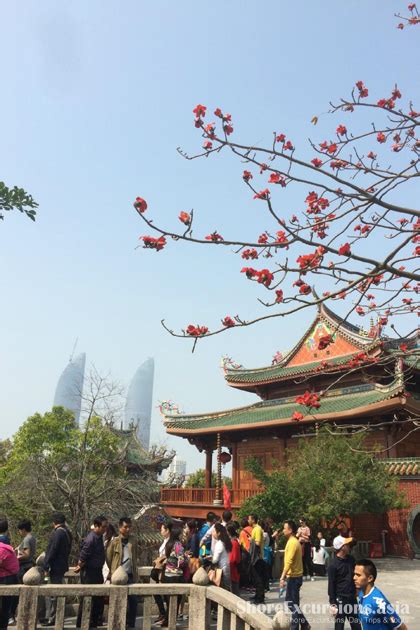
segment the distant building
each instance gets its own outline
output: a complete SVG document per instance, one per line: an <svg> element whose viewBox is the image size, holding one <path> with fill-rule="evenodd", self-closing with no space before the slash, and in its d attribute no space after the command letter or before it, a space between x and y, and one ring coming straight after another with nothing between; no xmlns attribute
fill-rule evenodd
<svg viewBox="0 0 420 630"><path fill-rule="evenodd" d="M167 469L164 472L162 476L162 482L166 483L170 482L181 483L185 481L186 475L186 461L180 459L175 455Z"/></svg>
<svg viewBox="0 0 420 630"><path fill-rule="evenodd" d="M153 391L154 373L154 358L149 358L138 368L128 388L124 413L124 428L129 429L133 424L137 425L137 434L139 439L145 448L149 450Z"/></svg>
<svg viewBox="0 0 420 630"><path fill-rule="evenodd" d="M76 422L79 423L80 419L82 395L85 369L86 353L82 353L71 359L59 378L55 393L53 406L61 406L73 412Z"/></svg>

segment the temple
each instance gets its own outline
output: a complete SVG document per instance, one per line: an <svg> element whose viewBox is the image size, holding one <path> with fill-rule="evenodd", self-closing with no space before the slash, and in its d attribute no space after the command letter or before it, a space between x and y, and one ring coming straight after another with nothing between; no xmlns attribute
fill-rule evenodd
<svg viewBox="0 0 420 630"><path fill-rule="evenodd" d="M363 427L367 427L365 442L367 448L378 449L377 456L384 460L384 474L398 475L401 489L408 498L409 508L367 518L356 517L353 526L357 537L377 542L383 540L382 532L387 531L387 552L407 556L420 554L420 430L413 431L413 424L404 420L420 417L419 338L391 339L383 334L381 324L371 323L370 330L363 330L342 319L322 304L313 322L294 348L284 356L277 355L271 366L254 369L246 369L228 360L225 365L225 378L229 386L257 394L261 400L248 406L204 414L181 414L175 410L162 410L167 433L184 438L205 454L206 488L162 488L161 503L170 514L177 517L203 517L208 510L223 504L220 487L212 488L211 477L214 458L219 469L222 461L232 460L232 482L231 501L234 509L240 506L244 499L258 492L258 483L246 468L247 458L258 458L267 471L287 462L287 453L297 445L299 438L313 439L322 423L328 422L344 432ZM309 409L295 400L306 392L317 393L320 397L320 407Z"/></svg>

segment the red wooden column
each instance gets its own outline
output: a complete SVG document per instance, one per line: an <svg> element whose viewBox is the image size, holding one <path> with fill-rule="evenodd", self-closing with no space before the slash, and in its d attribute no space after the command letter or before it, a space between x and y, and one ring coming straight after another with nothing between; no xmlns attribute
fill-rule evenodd
<svg viewBox="0 0 420 630"><path fill-rule="evenodd" d="M205 487L207 488L211 488L212 486L212 458L213 450L210 448L206 450L206 454L205 475Z"/></svg>

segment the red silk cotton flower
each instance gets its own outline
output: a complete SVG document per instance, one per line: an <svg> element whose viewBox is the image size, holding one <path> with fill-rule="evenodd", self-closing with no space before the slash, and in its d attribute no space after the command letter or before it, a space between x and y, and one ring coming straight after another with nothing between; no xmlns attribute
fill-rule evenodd
<svg viewBox="0 0 420 630"><path fill-rule="evenodd" d="M187 226L189 226L191 223L191 216L189 213L182 211L181 211L178 218L179 218L180 221Z"/></svg>
<svg viewBox="0 0 420 630"><path fill-rule="evenodd" d="M296 397L295 402L301 405L305 405L308 409L315 408L320 408L320 401L319 396L315 393L310 392L306 391L303 395Z"/></svg>
<svg viewBox="0 0 420 630"><path fill-rule="evenodd" d="M208 331L208 327L204 326L195 326L191 324L186 328L186 334L190 336L196 337L205 335Z"/></svg>
<svg viewBox="0 0 420 630"><path fill-rule="evenodd" d="M253 177L252 173L250 171L246 170L244 170L243 173L243 179L246 181L248 181L252 179Z"/></svg>
<svg viewBox="0 0 420 630"><path fill-rule="evenodd" d="M150 236L143 236L139 239L143 241L143 243L145 248L154 249L157 251L161 251L165 246L166 244L166 240L164 236L160 236L159 238L155 238Z"/></svg>
<svg viewBox="0 0 420 630"><path fill-rule="evenodd" d="M222 321L223 326L227 327L233 327L235 326L235 322L230 316L226 316Z"/></svg>
<svg viewBox="0 0 420 630"><path fill-rule="evenodd" d="M255 194L253 198L256 199L260 199L264 200L268 199L270 192L268 188L265 189Z"/></svg>
<svg viewBox="0 0 420 630"><path fill-rule="evenodd" d="M193 109L193 113L195 114L197 118L205 117L207 107L199 104Z"/></svg>
<svg viewBox="0 0 420 630"><path fill-rule="evenodd" d="M302 413L295 411L292 415L291 419L294 421L298 422L302 420L304 417Z"/></svg>
<svg viewBox="0 0 420 630"><path fill-rule="evenodd" d="M338 251L339 255L345 256L349 256L351 253L351 248L349 243L346 243L340 247Z"/></svg>
<svg viewBox="0 0 420 630"><path fill-rule="evenodd" d="M319 350L323 350L327 348L333 341L333 337L330 333L326 335L322 336L319 339L318 344L318 348Z"/></svg>
<svg viewBox="0 0 420 630"><path fill-rule="evenodd" d="M269 183L279 184L283 187L287 186L286 185L286 181L284 177L278 173L271 173L269 179Z"/></svg>
<svg viewBox="0 0 420 630"><path fill-rule="evenodd" d="M222 236L215 231L211 234L206 236L205 239L206 240L214 242L223 242L224 240Z"/></svg>
<svg viewBox="0 0 420 630"><path fill-rule="evenodd" d="M272 272L271 273L268 269L264 269L256 273L257 282L262 284L268 288L273 280L274 276Z"/></svg>
<svg viewBox="0 0 420 630"><path fill-rule="evenodd" d="M317 158L314 158L311 162L316 168L320 168L321 167L323 163L321 159Z"/></svg>
<svg viewBox="0 0 420 630"><path fill-rule="evenodd" d="M299 291L299 293L305 295L309 295L307 294L311 293L311 288L308 284L304 283L300 286Z"/></svg>
<svg viewBox="0 0 420 630"><path fill-rule="evenodd" d="M143 198L139 197L136 197L134 204L133 204L135 209L140 213L144 213L146 210L148 206L147 207L147 203Z"/></svg>

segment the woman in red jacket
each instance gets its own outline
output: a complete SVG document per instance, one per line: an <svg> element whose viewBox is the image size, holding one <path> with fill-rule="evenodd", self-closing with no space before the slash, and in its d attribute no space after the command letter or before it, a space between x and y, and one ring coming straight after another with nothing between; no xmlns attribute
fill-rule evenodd
<svg viewBox="0 0 420 630"><path fill-rule="evenodd" d="M226 528L232 543L232 549L230 553L229 561L230 565L231 583L231 592L239 597L240 595L239 583L240 579L239 566L241 559L241 554L240 545L238 540L238 536L236 528L234 524L230 523Z"/></svg>

